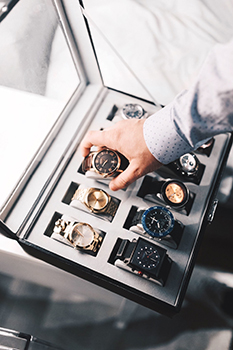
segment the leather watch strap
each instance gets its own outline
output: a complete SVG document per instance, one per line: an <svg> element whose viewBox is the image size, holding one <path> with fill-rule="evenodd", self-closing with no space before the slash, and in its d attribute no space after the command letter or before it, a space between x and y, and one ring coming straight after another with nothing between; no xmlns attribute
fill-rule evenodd
<svg viewBox="0 0 233 350"><path fill-rule="evenodd" d="M122 239L121 243L116 254L115 258L118 259L123 260L121 261L129 260L132 255L133 251L134 251L137 244L137 241L133 241L131 242L127 239Z"/></svg>

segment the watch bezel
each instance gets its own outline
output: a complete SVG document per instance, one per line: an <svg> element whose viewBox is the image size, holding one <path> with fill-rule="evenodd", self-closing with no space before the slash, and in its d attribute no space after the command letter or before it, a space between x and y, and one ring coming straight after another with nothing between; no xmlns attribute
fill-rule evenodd
<svg viewBox="0 0 233 350"><path fill-rule="evenodd" d="M116 151L115 151L111 149L105 148L99 151L98 151L94 154L92 162L93 168L95 171L97 173L103 177L105 177L103 178L109 177L113 175L117 172L118 172L121 165L121 159L119 155ZM111 152L115 154L117 156L117 160L118 160L117 164L114 170L110 172L103 172L99 171L96 167L95 162L96 159L99 154L100 153L104 151Z"/></svg>
<svg viewBox="0 0 233 350"><path fill-rule="evenodd" d="M172 232L173 229L175 224L175 220L173 215L171 211L167 208L162 206L154 206L152 207L151 207L146 210L145 211L142 216L141 222L142 226L146 233L150 235L152 237L158 238L162 238L168 235ZM169 227L165 232L161 233L157 233L153 231L150 230L147 226L145 220L146 222L147 215L151 213L151 212L155 210L161 210L165 212L169 215L171 222Z"/></svg>
<svg viewBox="0 0 233 350"><path fill-rule="evenodd" d="M169 179L162 184L161 191L161 195L166 204L167 204L172 207L176 208L180 208L185 206L187 203L189 199L189 190L183 182L177 179ZM166 189L170 184L174 184L172 183L176 184L181 187L184 193L184 199L179 203L175 203L169 200L169 199L166 194Z"/></svg>

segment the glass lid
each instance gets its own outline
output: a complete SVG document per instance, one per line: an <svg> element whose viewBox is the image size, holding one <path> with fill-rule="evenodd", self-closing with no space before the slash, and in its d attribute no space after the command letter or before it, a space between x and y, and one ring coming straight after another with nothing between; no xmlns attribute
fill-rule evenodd
<svg viewBox="0 0 233 350"><path fill-rule="evenodd" d="M59 117L61 112L75 91L79 87L81 78L75 66L65 37L61 28L53 2L48 0L33 1L29 0L0 1L0 94L1 98L0 111L1 120L0 139L1 164L2 168L0 175L0 211L8 198L27 169L32 160Z"/></svg>
<svg viewBox="0 0 233 350"><path fill-rule="evenodd" d="M226 42L232 38L233 32L232 16L233 12L232 2L225 0L217 4L208 0L192 0L188 1L178 0L172 1L156 0L79 0L84 9L83 13L87 20L103 79L104 84L109 87L132 95L144 98L157 104L165 105L172 101L174 97L184 89L188 88L197 76L208 53L216 43Z"/></svg>

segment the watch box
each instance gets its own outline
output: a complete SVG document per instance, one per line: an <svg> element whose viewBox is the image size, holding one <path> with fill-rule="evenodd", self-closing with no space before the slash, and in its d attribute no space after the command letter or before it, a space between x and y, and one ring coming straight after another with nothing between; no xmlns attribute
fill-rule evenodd
<svg viewBox="0 0 233 350"><path fill-rule="evenodd" d="M212 221L217 202L216 194L221 176L231 145L231 134L225 134L216 136L210 154L196 154L202 166L201 178L197 182L180 178L186 185L191 195L191 205L186 211L169 208L182 229L176 237L175 246L162 239L154 239L139 231L130 229L130 220L138 209L161 205L161 198L138 195L145 179L141 178L124 190L112 193L105 179L89 177L82 170L82 158L79 146L81 140L88 129L99 129L109 127L121 117L119 111L127 104L140 104L149 115L163 108L153 97L123 57L96 25L85 6L85 1L69 0L47 0L33 7L29 0L19 0L4 10L0 32L2 49L0 50L6 73L6 77L0 85L3 101L4 122L2 131L4 170L1 176L1 191L0 232L10 238L17 240L26 252L53 265L158 312L172 316L179 311L181 307L206 225ZM167 260L166 277L163 283L158 283L139 271L122 268L116 262L119 249L123 246L118 242L136 242L140 239L153 245L162 251ZM102 237L101 246L96 254L88 254L73 247L54 233L55 223L60 220L89 223ZM80 205L72 205L72 198L78 187L83 188L98 188L105 191L116 200L118 207L111 221L86 210ZM164 167L159 172L149 174L153 179L164 180L172 177L177 179L177 174L171 175L168 168ZM6 46L12 50L12 54L5 61L2 53ZM112 78L105 73L112 69ZM25 47L21 37L25 38Z"/></svg>

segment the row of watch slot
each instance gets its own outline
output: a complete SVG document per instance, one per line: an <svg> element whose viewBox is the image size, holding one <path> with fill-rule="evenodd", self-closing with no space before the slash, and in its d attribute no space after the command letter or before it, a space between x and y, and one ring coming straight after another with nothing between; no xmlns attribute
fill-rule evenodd
<svg viewBox="0 0 233 350"><path fill-rule="evenodd" d="M115 243L111 249L109 255L107 262L115 266L136 274L141 277L148 279L162 286L164 286L171 268L172 260L167 254L167 250L151 240L141 238L130 240L117 237ZM88 224L77 221L65 221L61 213L55 212L46 230L45 235L50 237L60 243L78 250L80 255L84 253L96 257L100 249L104 239L107 233L101 230L92 227ZM88 244L84 246L86 230L89 230L86 240ZM79 237L81 232L81 240L77 243L76 239ZM92 236L91 241L89 237L91 232ZM60 234L62 230L64 230L64 234Z"/></svg>

